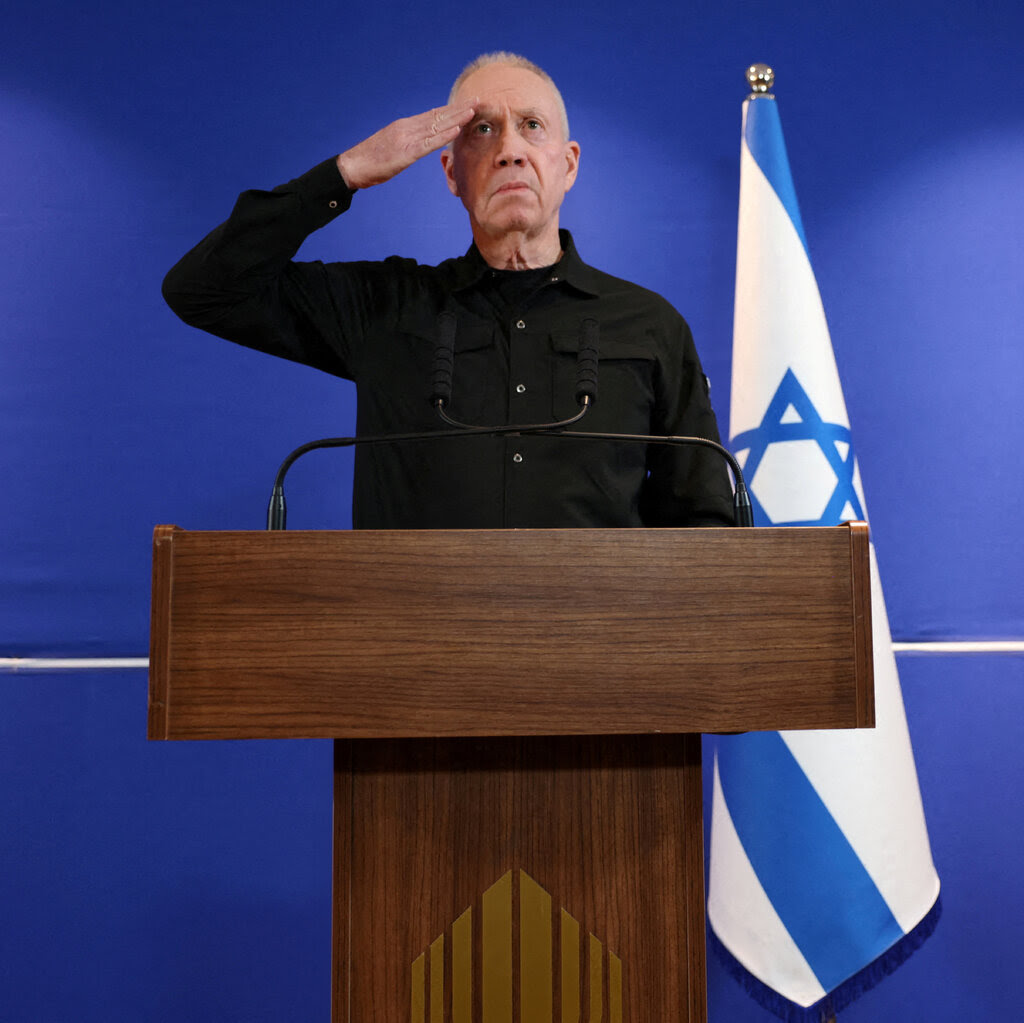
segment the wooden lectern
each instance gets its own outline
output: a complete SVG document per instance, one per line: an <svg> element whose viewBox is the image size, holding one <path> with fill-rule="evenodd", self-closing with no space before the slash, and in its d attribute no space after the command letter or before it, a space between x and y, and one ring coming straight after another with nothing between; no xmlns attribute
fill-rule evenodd
<svg viewBox="0 0 1024 1023"><path fill-rule="evenodd" d="M333 1008L334 1023L697 1023L707 1018L700 732L871 726L873 705L868 533L863 522L827 529L193 532L160 525L155 534L148 736L155 739L331 737L335 742Z"/></svg>

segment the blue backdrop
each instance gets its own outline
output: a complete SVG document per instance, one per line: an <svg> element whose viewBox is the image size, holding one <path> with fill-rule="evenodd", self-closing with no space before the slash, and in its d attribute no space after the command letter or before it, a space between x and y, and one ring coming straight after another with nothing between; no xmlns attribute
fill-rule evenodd
<svg viewBox="0 0 1024 1023"><path fill-rule="evenodd" d="M1024 320L1024 120L1017 95L1024 12L1015 0L894 4L585 2L580 10L536 5L498 11L450 0L423 7L386 0L356 12L318 1L142 5L115 0L75 8L45 0L7 13L0 81L0 471L0 657L143 657L146 647L151 527L162 521L194 529L259 528L276 464L298 442L353 429L351 385L186 329L162 304L158 287L166 268L228 212L239 190L283 182L395 118L443 102L453 75L477 52L501 47L529 54L559 81L582 152L580 178L562 214L587 261L663 292L691 321L724 430L728 412L740 111L748 62L770 61L805 226L846 392L895 639L1024 638L1017 523L1024 490L1016 463L1024 433L1015 403L1024 372L1019 324ZM9 669L0 678L0 1018L11 1021L327 1019L330 756L326 743L147 745L144 672ZM937 934L901 971L843 1016L852 1020L997 1018L1016 1014L1024 989L1010 955L1023 944L1024 890L1013 866L1022 829L1016 720L1024 709L1020 655L899 658L946 912ZM306 258L373 258L398 253L436 262L469 245L465 216L431 157L386 186L358 195L350 215L306 242ZM348 526L347 456L319 453L289 476L290 526ZM711 1019L760 1021L764 1015L711 966Z"/></svg>

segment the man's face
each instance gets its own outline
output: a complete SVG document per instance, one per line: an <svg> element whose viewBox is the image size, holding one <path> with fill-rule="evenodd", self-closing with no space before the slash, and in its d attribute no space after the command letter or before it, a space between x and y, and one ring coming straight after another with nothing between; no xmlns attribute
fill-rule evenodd
<svg viewBox="0 0 1024 1023"><path fill-rule="evenodd" d="M460 86L453 102L474 102L475 116L441 157L449 188L467 209L474 230L495 238L518 232L531 239L558 228L558 210L577 173L579 145L565 139L558 102L552 89L545 81L527 69L498 64L485 66L469 76Z"/></svg>

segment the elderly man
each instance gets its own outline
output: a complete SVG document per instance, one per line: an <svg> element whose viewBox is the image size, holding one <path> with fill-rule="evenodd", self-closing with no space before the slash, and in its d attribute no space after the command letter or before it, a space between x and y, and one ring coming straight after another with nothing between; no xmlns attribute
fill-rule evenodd
<svg viewBox="0 0 1024 1023"><path fill-rule="evenodd" d="M429 399L438 315L449 311L456 323L452 416L462 422L493 425L547 422L575 412L574 386L582 320L595 319L600 327L599 397L579 429L598 432L698 435L718 441L717 427L689 327L660 296L584 265L558 218L563 199L577 177L580 148L569 136L565 106L549 75L523 57L500 52L479 57L458 77L446 106L396 122L284 186L242 193L230 217L173 267L164 284L165 299L185 322L238 343L355 381L360 435L441 429ZM732 522L728 477L718 457L703 449L523 435L519 437L469 437L360 447L356 459L352 523L357 528L463 528L716 525ZM448 187L467 209L474 242L466 255L429 267L395 256L379 262L329 263L292 261L303 239L347 210L356 192L381 185L420 158L439 149Z"/></svg>

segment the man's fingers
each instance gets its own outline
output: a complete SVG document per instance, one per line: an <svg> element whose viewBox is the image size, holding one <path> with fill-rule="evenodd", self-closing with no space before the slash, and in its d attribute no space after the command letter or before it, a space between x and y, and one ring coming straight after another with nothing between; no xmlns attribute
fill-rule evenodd
<svg viewBox="0 0 1024 1023"><path fill-rule="evenodd" d="M428 153L443 147L453 141L461 132L463 125L457 123L447 127L436 126L431 129L431 133L422 139L423 152Z"/></svg>
<svg viewBox="0 0 1024 1023"><path fill-rule="evenodd" d="M448 104L434 109L412 120L415 124L417 140L421 144L424 155L448 144L456 138L462 129L474 116L475 110L472 103Z"/></svg>
<svg viewBox="0 0 1024 1023"><path fill-rule="evenodd" d="M474 106L470 104L459 104L437 108L424 115L428 120L428 128L429 134L434 135L454 130L456 133L471 120L475 112Z"/></svg>
<svg viewBox="0 0 1024 1023"><path fill-rule="evenodd" d="M437 123L456 123L461 126L467 123L473 117L476 100L475 97L467 101L456 104L449 104L429 112Z"/></svg>

